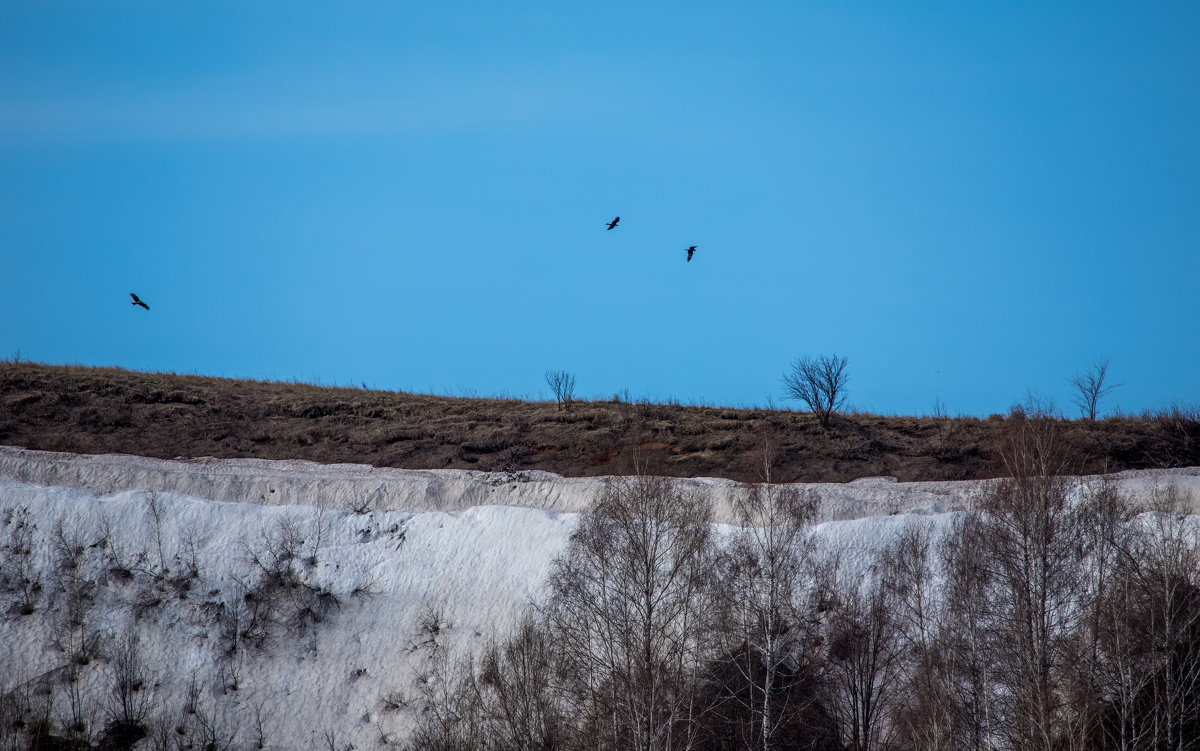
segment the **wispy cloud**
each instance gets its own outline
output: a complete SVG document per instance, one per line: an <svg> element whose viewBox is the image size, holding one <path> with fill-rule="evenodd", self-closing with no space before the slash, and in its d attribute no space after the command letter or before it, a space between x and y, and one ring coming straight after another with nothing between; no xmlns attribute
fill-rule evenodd
<svg viewBox="0 0 1200 751"><path fill-rule="evenodd" d="M125 140L199 140L278 139L405 135L423 131L509 127L534 127L577 117L586 103L572 88L555 82L499 77L466 80L447 78L414 82L401 77L363 81L350 76L321 75L303 78L272 79L259 76L244 80L207 83L182 90L96 91L33 93L25 86L20 93L0 94L0 138L7 142L79 142Z"/></svg>

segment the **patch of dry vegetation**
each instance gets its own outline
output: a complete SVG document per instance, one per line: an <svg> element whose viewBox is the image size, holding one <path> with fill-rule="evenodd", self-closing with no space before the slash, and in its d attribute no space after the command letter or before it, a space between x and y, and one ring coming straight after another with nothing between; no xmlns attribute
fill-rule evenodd
<svg viewBox="0 0 1200 751"><path fill-rule="evenodd" d="M630 474L636 460L646 472L668 476L712 476L746 480L757 479L756 453L766 437L777 447L776 481L846 481L864 476L889 475L905 480L976 479L1004 474L995 457L995 438L1012 418L887 417L865 414L838 416L827 431L810 412L689 406L650 403L573 401L565 410L554 402L466 398L130 371L118 369L0 362L0 444L36 449L85 453L123 453L163 458L209 456L345 462L409 468L453 468L497 471L539 468L569 476ZM1178 409L1156 414L1091 421L1064 421L1065 439L1085 472L1095 473L1127 469L1200 465L1200 413Z"/></svg>

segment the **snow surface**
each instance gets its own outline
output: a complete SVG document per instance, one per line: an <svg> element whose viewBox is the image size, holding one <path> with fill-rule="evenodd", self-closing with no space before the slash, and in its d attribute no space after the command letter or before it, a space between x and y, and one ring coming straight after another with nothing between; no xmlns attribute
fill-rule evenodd
<svg viewBox="0 0 1200 751"><path fill-rule="evenodd" d="M604 480L569 478L538 472L510 474L461 471L419 471L267 460L158 460L127 456L79 456L0 447L0 545L12 543L23 520L33 528L32 565L46 583L42 604L33 615L0 617L0 693L16 689L64 664L64 653L53 644L64 632L53 597L56 527L83 546L83 575L99 582L88 628L110 639L136 633L143 659L155 674L154 696L172 724L183 714L191 681L197 683L205 712L238 736L237 748L251 748L254 707L266 718L269 748L320 748L326 730L361 749L403 737L418 710L386 707L383 698L394 692L412 705L424 681L436 680L436 654L465 654L505 635L540 590L555 556L563 550L580 511L586 510ZM847 575L864 573L874 553L909 523L947 527L955 509L969 508L986 483L899 483L885 477L838 485L813 485L823 502L818 535L841 548ZM233 661L226 657L221 629L210 615L214 606L235 607L254 571L249 555L285 529L295 530L317 562L304 571L308 581L338 595L340 608L305 632L285 632L262 650L247 646ZM126 579L114 575L106 551L146 555L144 568L155 569L161 536L165 565L178 575L194 552L201 574L182 596L170 589L159 605L137 606L158 585L149 572ZM1200 468L1122 473L1116 480L1135 497L1171 484L1200 499ZM719 521L729 522L729 497L736 484L715 478L677 481L713 499ZM100 658L83 670L82 686L99 708L110 690L112 666ZM369 497L377 510L359 514L346 507ZM427 627L435 614L440 625L435 635ZM157 532L151 503L160 510Z"/></svg>
<svg viewBox="0 0 1200 751"><path fill-rule="evenodd" d="M0 446L0 480L76 488L97 496L107 496L125 490L157 490L219 501L343 508L367 501L376 510L459 511L482 505L498 505L577 513L588 509L604 478L567 478L543 471L485 472L466 470L407 470L355 464L320 464L297 460L228 459L205 458L165 460L125 455L83 455L36 451ZM893 514L908 511L934 513L971 508L986 484L977 481L897 482L894 477L863 478L849 483L819 483L799 485L814 491L821 500L820 520L827 521ZM1174 485L1187 492L1200 492L1200 467L1183 469L1130 471L1111 475L1125 492L1143 493L1155 485ZM729 499L739 484L721 478L689 478L675 481L712 501L716 521L733 522Z"/></svg>

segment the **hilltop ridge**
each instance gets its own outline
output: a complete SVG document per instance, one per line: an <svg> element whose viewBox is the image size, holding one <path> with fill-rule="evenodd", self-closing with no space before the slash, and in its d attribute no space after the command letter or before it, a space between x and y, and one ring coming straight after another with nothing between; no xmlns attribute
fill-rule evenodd
<svg viewBox="0 0 1200 751"><path fill-rule="evenodd" d="M661 476L757 479L764 439L774 446L774 480L785 482L844 482L866 476L894 476L903 481L983 479L1002 475L993 450L994 439L1020 414L988 417L906 417L854 414L839 416L832 430L823 430L811 414L789 410L745 409L620 401L578 401L565 408L552 402L458 397L98 368L9 362L0 364L0 445L76 453L123 453L158 458L192 457L298 459L324 463L359 463L408 469L545 470L569 477L628 474L636 467ZM1177 410L1158 414L1087 421L1063 420L1064 433L1080 474L1200 465L1200 415Z"/></svg>

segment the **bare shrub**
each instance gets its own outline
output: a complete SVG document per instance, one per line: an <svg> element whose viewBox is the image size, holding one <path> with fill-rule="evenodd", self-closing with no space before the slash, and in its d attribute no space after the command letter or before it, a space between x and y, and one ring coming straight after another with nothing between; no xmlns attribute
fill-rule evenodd
<svg viewBox="0 0 1200 751"><path fill-rule="evenodd" d="M252 571L250 577L234 577L235 584L226 600L213 599L204 603L200 610L221 627L227 657L236 656L246 643L262 650L284 633L303 634L322 623L342 606L341 598L331 590L315 581L313 569L318 562L316 540L305 538L294 523L284 520L254 544L246 544L245 554Z"/></svg>
<svg viewBox="0 0 1200 751"><path fill-rule="evenodd" d="M265 711L265 704L263 700L259 700L251 704L252 716L250 725L253 734L254 742L254 748L259 750L266 749L269 741L270 734L268 726L268 715Z"/></svg>
<svg viewBox="0 0 1200 751"><path fill-rule="evenodd" d="M239 732L236 721L229 717L226 711L217 712L208 710L205 706L198 704L195 713L188 716L184 721L184 736L197 748L207 751L230 751L237 744Z"/></svg>
<svg viewBox="0 0 1200 751"><path fill-rule="evenodd" d="M88 619L88 613L95 603L98 587L97 582L88 575L84 545L77 535L68 532L64 519L59 519L55 524L52 537L55 553L55 563L54 580L56 593L61 595L63 603L62 618L64 627L70 629L83 628Z"/></svg>
<svg viewBox="0 0 1200 751"><path fill-rule="evenodd" d="M242 679L244 663L244 652L240 650L231 654L223 654L217 664L217 672L222 694L237 693L242 687Z"/></svg>
<svg viewBox="0 0 1200 751"><path fill-rule="evenodd" d="M784 390L788 397L802 402L817 416L821 426L827 429L831 426L832 416L843 407L846 397L846 386L850 377L846 371L848 361L845 357L836 356L803 357L794 360L790 370L783 375Z"/></svg>
<svg viewBox="0 0 1200 751"><path fill-rule="evenodd" d="M355 747L353 743L339 741L339 737L335 729L328 729L322 732L322 739L324 751L354 751Z"/></svg>
<svg viewBox="0 0 1200 751"><path fill-rule="evenodd" d="M41 574L33 560L35 526L25 508L16 511L8 520L9 527L7 540L0 548L3 558L0 568L0 586L9 605L9 612L18 616L28 616L36 612L41 605L45 594Z"/></svg>
<svg viewBox="0 0 1200 751"><path fill-rule="evenodd" d="M560 408L569 406L574 400L576 380L574 375L564 370L547 370L544 378L551 389Z"/></svg>
<svg viewBox="0 0 1200 751"><path fill-rule="evenodd" d="M372 599L380 595L383 590L381 580L378 573L374 572L368 572L360 582L350 592L350 597Z"/></svg>
<svg viewBox="0 0 1200 751"><path fill-rule="evenodd" d="M550 749L562 747L568 736L568 719L563 715L561 702L554 687L546 678L553 674L555 661L553 648L533 621L526 619L519 627L515 635L503 645L492 644L486 650L481 660L476 690L480 693L482 706L487 707L488 737L500 748Z"/></svg>
<svg viewBox="0 0 1200 751"><path fill-rule="evenodd" d="M147 746L154 751L178 751L174 739L176 735L174 729L177 725L161 714L157 714L150 722L147 738Z"/></svg>
<svg viewBox="0 0 1200 751"><path fill-rule="evenodd" d="M189 675L188 681L185 689L183 711L185 715L191 715L196 714L200 707L200 701L202 686L199 680L198 671L194 668Z"/></svg>
<svg viewBox="0 0 1200 751"><path fill-rule="evenodd" d="M112 520L107 513L101 517L101 535L100 546L104 551L107 563L108 575L120 582L132 582L136 573L148 571L147 564L147 555L144 549L136 549L132 545L126 546L121 540L121 535L114 530Z"/></svg>
<svg viewBox="0 0 1200 751"><path fill-rule="evenodd" d="M184 575L193 580L203 579L203 572L200 557L200 543L199 536L195 528L189 525L182 530L180 536L182 544L182 550L180 556L184 569Z"/></svg>
<svg viewBox="0 0 1200 751"><path fill-rule="evenodd" d="M397 690L393 690L381 697L380 702L383 711L388 712L397 712L409 706L409 703L404 693Z"/></svg>
<svg viewBox="0 0 1200 751"><path fill-rule="evenodd" d="M375 499L369 495L363 495L361 496L352 496L346 499L345 504L345 509L357 515L364 515L375 511Z"/></svg>
<svg viewBox="0 0 1200 751"><path fill-rule="evenodd" d="M475 751L488 748L486 725L483 715L485 709L481 701L473 665L470 661L455 662L443 651L432 655L430 671L420 685L418 700L421 714L409 741L409 747L423 751Z"/></svg>
<svg viewBox="0 0 1200 751"><path fill-rule="evenodd" d="M63 730L67 738L73 741L89 745L94 738L98 729L97 724L101 711L97 698L85 689L82 683L82 675L87 662L78 662L74 660L68 660L61 670L62 693L66 700L65 705L59 711L58 724Z"/></svg>
<svg viewBox="0 0 1200 751"><path fill-rule="evenodd" d="M415 652L422 649L429 649L435 652L440 649L442 645L441 641L450 626L443 606L430 602L424 605L418 615L416 623L418 631L417 639L412 642L410 652Z"/></svg>
<svg viewBox="0 0 1200 751"><path fill-rule="evenodd" d="M114 733L118 727L124 735L134 734L135 730L140 731L142 735L146 735L149 716L154 703L153 680L147 669L141 656L138 639L133 633L113 641L108 654L112 675L112 683L107 709L109 734Z"/></svg>

